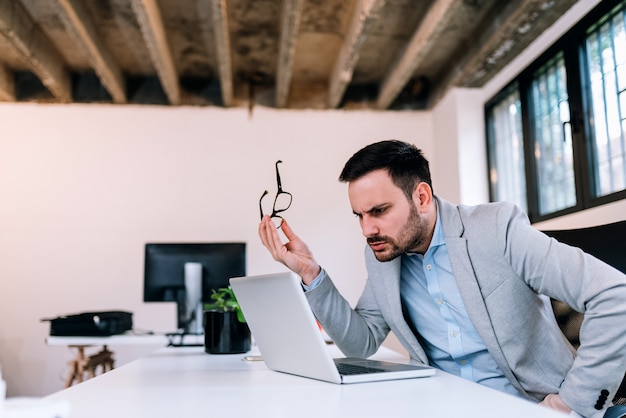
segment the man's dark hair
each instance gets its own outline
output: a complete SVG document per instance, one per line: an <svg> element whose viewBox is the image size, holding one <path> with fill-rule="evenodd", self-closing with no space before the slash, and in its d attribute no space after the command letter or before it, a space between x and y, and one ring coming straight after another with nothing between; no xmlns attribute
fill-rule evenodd
<svg viewBox="0 0 626 418"><path fill-rule="evenodd" d="M416 184L420 182L425 182L432 188L432 184L428 162L420 149L413 145L399 140L387 140L371 144L356 152L346 163L339 177L340 182L349 182L354 181L371 172L380 169L386 169L390 175L394 184L403 191L410 200Z"/></svg>

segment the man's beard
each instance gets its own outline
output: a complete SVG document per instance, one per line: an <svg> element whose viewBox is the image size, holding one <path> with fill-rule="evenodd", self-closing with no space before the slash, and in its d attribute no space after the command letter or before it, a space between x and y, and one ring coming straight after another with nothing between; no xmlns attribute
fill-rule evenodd
<svg viewBox="0 0 626 418"><path fill-rule="evenodd" d="M377 261L385 262L390 261L408 252L424 241L427 237L426 219L420 216L415 206L411 204L409 216L397 239L397 240L387 236L375 236L367 239L367 243L384 241L390 248L382 252L373 251Z"/></svg>

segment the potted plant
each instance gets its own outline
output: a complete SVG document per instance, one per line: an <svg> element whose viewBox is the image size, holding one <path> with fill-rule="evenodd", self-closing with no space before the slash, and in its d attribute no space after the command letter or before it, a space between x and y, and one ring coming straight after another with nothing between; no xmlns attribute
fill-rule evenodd
<svg viewBox="0 0 626 418"><path fill-rule="evenodd" d="M212 302L204 305L205 349L206 352L212 354L228 354L243 353L250 350L251 342L251 335L244 316L231 287L224 287L226 288L213 289L211 297Z"/></svg>

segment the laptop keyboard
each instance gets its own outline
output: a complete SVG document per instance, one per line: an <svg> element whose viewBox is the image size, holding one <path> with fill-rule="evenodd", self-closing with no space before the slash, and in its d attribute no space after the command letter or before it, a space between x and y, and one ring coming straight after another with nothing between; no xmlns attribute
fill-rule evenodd
<svg viewBox="0 0 626 418"><path fill-rule="evenodd" d="M339 363L341 364L336 364L338 370L340 374L345 375L365 374L382 372L381 369L364 366L359 365L349 364Z"/></svg>

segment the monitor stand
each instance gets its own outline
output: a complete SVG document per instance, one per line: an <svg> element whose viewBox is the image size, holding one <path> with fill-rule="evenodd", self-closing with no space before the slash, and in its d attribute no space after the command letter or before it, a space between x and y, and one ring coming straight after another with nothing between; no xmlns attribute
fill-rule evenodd
<svg viewBox="0 0 626 418"><path fill-rule="evenodd" d="M184 264L184 288L179 288L176 290L177 318L177 323L178 333L188 335L203 335L204 331L203 320L202 279L202 264L195 262L188 262Z"/></svg>
<svg viewBox="0 0 626 418"><path fill-rule="evenodd" d="M193 334L200 335L204 333L203 320L202 282L202 264L197 262L186 262L184 266L185 296L185 316L186 322L184 328L185 334Z"/></svg>

